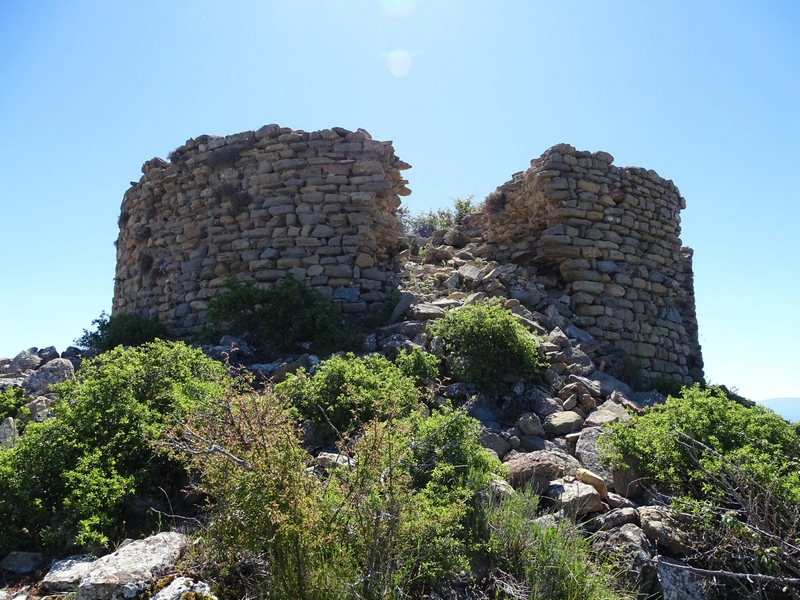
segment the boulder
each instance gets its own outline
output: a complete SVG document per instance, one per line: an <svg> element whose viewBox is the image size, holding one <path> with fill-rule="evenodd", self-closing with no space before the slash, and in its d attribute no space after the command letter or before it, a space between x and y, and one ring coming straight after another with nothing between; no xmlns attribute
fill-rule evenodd
<svg viewBox="0 0 800 600"><path fill-rule="evenodd" d="M580 516L589 513L602 511L604 507L600 495L594 487L590 485L572 478L564 478L551 481L544 495L553 501L569 515Z"/></svg>
<svg viewBox="0 0 800 600"><path fill-rule="evenodd" d="M545 432L539 417L535 413L527 412L521 415L517 420L515 425L523 435L538 436L544 436Z"/></svg>
<svg viewBox="0 0 800 600"><path fill-rule="evenodd" d="M532 398L532 406L533 410L540 419L544 419L554 413L563 411L562 404L557 399L535 393Z"/></svg>
<svg viewBox="0 0 800 600"><path fill-rule="evenodd" d="M17 438L18 434L15 422L12 417L8 417L0 423L0 447L10 447L14 445Z"/></svg>
<svg viewBox="0 0 800 600"><path fill-rule="evenodd" d="M511 448L510 444L502 437L494 432L484 431L480 436L478 441L482 447L494 451L500 459L507 454Z"/></svg>
<svg viewBox="0 0 800 600"><path fill-rule="evenodd" d="M701 577L683 568L685 564L681 561L661 556L657 556L657 575L662 588L663 600L705 600L707 596L704 592L705 586Z"/></svg>
<svg viewBox="0 0 800 600"><path fill-rule="evenodd" d="M691 552L691 540L689 534L678 520L669 508L657 506L645 506L637 509L638 514L642 529L649 538L675 555L686 556Z"/></svg>
<svg viewBox="0 0 800 600"><path fill-rule="evenodd" d="M641 598L648 597L651 592L656 591L658 585L656 568L652 561L656 554L656 548L639 527L632 523L628 523L619 528L599 532L591 538L591 544L593 551L602 557L614 561L620 568L619 578L630 588L637 591Z"/></svg>
<svg viewBox="0 0 800 600"><path fill-rule="evenodd" d="M598 446L598 442L603 430L599 427L587 427L580 432L575 451L575 456L585 468L602 477L607 486L613 485L613 478L609 470L602 462L600 456L600 450Z"/></svg>
<svg viewBox="0 0 800 600"><path fill-rule="evenodd" d="M39 368L36 372L31 375L23 385L23 390L27 393L33 396L39 396L48 393L52 385L74 378L75 369L72 363L67 359L57 358L48 362Z"/></svg>
<svg viewBox="0 0 800 600"><path fill-rule="evenodd" d="M120 598L132 598L149 587L154 580L167 574L175 565L187 542L186 536L175 532L163 532L145 539L135 541L122 547L115 552L93 562L77 588L77 600L116 600Z"/></svg>
<svg viewBox="0 0 800 600"><path fill-rule="evenodd" d="M596 489L601 498L607 497L608 493L607 487L602 477L591 471L582 467L576 471L575 476L576 480L590 485Z"/></svg>
<svg viewBox="0 0 800 600"><path fill-rule="evenodd" d="M59 354L54 346L50 346L38 350L37 354L42 360L42 365L43 365L55 359L59 358Z"/></svg>
<svg viewBox="0 0 800 600"><path fill-rule="evenodd" d="M38 348L32 347L19 353L16 357L14 357L7 368L7 372L12 373L21 373L29 369L34 370L41 366L42 360L38 355Z"/></svg>
<svg viewBox="0 0 800 600"><path fill-rule="evenodd" d="M626 422L630 420L631 416L622 405L608 400L598 408L589 414L585 422L585 427L601 427L605 425L619 421Z"/></svg>
<svg viewBox="0 0 800 600"><path fill-rule="evenodd" d="M615 491L624 497L630 499L640 498L644 494L645 490L643 483L642 484L643 477L630 461L626 459L625 466L611 466L610 470L612 477L612 485Z"/></svg>
<svg viewBox="0 0 800 600"><path fill-rule="evenodd" d="M16 575L24 575L33 572L45 563L45 557L42 553L13 551L8 554L0 563L0 570L7 571Z"/></svg>
<svg viewBox="0 0 800 600"><path fill-rule="evenodd" d="M594 371L588 378L598 383L599 383L602 397L608 397L615 391L617 391L628 398L632 397L634 392L628 385L621 381L602 371Z"/></svg>
<svg viewBox="0 0 800 600"><path fill-rule="evenodd" d="M48 592L69 592L76 588L88 570L92 563L96 558L88 554L74 555L64 559L53 562L47 574L41 584L42 590Z"/></svg>
<svg viewBox="0 0 800 600"><path fill-rule="evenodd" d="M655 390L644 392L635 392L629 398L642 407L651 406L658 404L662 404L666 401L666 397L657 391Z"/></svg>
<svg viewBox="0 0 800 600"><path fill-rule="evenodd" d="M611 510L607 513L597 516L586 525L591 531L601 531L619 528L628 523L639 525L639 520L638 515L635 509L631 507L619 508Z"/></svg>
<svg viewBox="0 0 800 600"><path fill-rule="evenodd" d="M412 306L407 310L407 314L413 319L418 320L432 320L441 318L445 316L445 310L432 304L418 304L413 306Z"/></svg>
<svg viewBox="0 0 800 600"><path fill-rule="evenodd" d="M584 419L576 413L571 411L554 412L546 417L543 425L546 432L552 435L564 435L580 429L584 422Z"/></svg>
<svg viewBox="0 0 800 600"><path fill-rule="evenodd" d="M355 466L355 461L351 458L344 455L335 453L320 452L314 460L314 463L319 466L326 469L332 469L338 467L351 467Z"/></svg>
<svg viewBox="0 0 800 600"><path fill-rule="evenodd" d="M505 463L508 469L510 481L514 487L520 487L526 484L530 483L539 490L546 488L550 481L557 479L566 475L573 475L580 467L580 463L570 455L564 453L547 450L540 450L532 452L516 454Z"/></svg>
<svg viewBox="0 0 800 600"><path fill-rule="evenodd" d="M217 597L211 592L211 588L207 583L186 577L178 577L152 597L151 600L180 600L186 593L194 593L194 597L201 596L210 598L216 600Z"/></svg>

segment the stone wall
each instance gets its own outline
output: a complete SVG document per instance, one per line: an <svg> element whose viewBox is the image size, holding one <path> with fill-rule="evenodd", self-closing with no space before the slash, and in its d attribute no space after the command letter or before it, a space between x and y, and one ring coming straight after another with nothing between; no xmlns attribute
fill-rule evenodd
<svg viewBox="0 0 800 600"><path fill-rule="evenodd" d="M611 154L583 152L563 143L547 150L527 171L516 174L487 198L483 212L467 222L472 234L478 233L489 249L488 255L495 260L531 264L573 324L637 358L649 373L677 376L688 382L702 378L702 362L695 310L692 267L692 250L681 245L680 234L680 211L686 204L675 184L649 169L615 167Z"/></svg>
<svg viewBox="0 0 800 600"><path fill-rule="evenodd" d="M272 125L226 137L201 136L172 151L169 162L156 157L142 165L143 177L126 192L121 209L114 297L112 315L137 312L167 321L178 336L196 331L204 323L208 301L230 276L271 285L289 273L337 301L344 313L382 309L390 285L392 252L403 229L394 215L402 197L410 193L399 171L410 167L395 157L391 142L374 141L367 132L336 128L308 133Z"/></svg>

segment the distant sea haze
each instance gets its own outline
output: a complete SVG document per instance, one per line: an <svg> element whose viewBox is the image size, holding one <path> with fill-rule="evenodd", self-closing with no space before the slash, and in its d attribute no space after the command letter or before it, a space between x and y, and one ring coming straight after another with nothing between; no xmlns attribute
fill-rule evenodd
<svg viewBox="0 0 800 600"><path fill-rule="evenodd" d="M795 422L800 421L800 398L795 397L793 398L774 398L758 402L759 405L769 408L779 414L784 418L791 422Z"/></svg>

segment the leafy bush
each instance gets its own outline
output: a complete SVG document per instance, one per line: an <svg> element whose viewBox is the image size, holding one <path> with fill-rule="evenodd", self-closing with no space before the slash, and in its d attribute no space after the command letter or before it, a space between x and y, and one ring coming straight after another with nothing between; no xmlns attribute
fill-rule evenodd
<svg viewBox="0 0 800 600"><path fill-rule="evenodd" d="M422 597L424 591L468 568L469 534L463 529L471 501L490 479L490 469L501 467L477 443L477 424L462 413L442 412L428 418L419 415L382 421L376 418L361 424L359 437L341 444L351 463L313 476L308 473L312 457L303 451L297 439L296 421L277 395L269 393L263 396L226 396L214 401L212 410L198 412L191 421L191 436L176 436L176 446L188 451L192 466L200 470L206 491L215 501L202 546L211 579L246 562L251 576L240 594L277 599L401 598ZM200 454L212 441L220 451Z"/></svg>
<svg viewBox="0 0 800 600"><path fill-rule="evenodd" d="M418 383L427 380L435 380L439 374L439 359L435 356L425 352L416 346L410 353L402 348L395 359L395 363L402 373L407 377L411 378Z"/></svg>
<svg viewBox="0 0 800 600"><path fill-rule="evenodd" d="M85 350L94 350L98 352L104 352L121 345L126 346L138 346L159 339L166 339L170 337L167 327L159 321L145 317L137 313L130 313L122 315L109 316L103 311L99 318L92 321L92 324L96 326L96 331L90 332L84 329L84 334L79 338L75 340L76 345Z"/></svg>
<svg viewBox="0 0 800 600"><path fill-rule="evenodd" d="M447 312L444 318L437 320L430 326L431 332L444 340L446 351L453 355L453 370L457 375L466 376L482 386L497 382L504 373L510 372L525 376L536 375L546 368L546 362L538 355L537 341L521 324L516 321L511 313L494 302L479 304L471 304Z"/></svg>
<svg viewBox="0 0 800 600"><path fill-rule="evenodd" d="M20 409L28 399L20 388L16 387L11 387L0 392L0 421L2 421L9 417L15 417Z"/></svg>
<svg viewBox="0 0 800 600"><path fill-rule="evenodd" d="M655 377L650 379L650 387L665 396L672 396L676 397L680 395L683 387L682 382L667 376L661 376Z"/></svg>
<svg viewBox="0 0 800 600"><path fill-rule="evenodd" d="M656 484L669 486L678 496L675 501L681 511L695 514L697 550L704 554L699 566L748 573L768 573L775 577L800 575L800 562L797 547L784 541L800 537L800 440L793 426L768 409L739 403L719 387L702 388L697 384L683 390L681 397L670 397L665 404L647 409L644 415L613 425L605 442L607 455L616 462L629 457L642 474ZM780 581L763 583L755 574L751 580L759 590L750 589L749 593L760 595L771 585L780 588Z"/></svg>
<svg viewBox="0 0 800 600"><path fill-rule="evenodd" d="M126 350L119 347L84 363L74 379L54 386L58 396L53 419L28 425L24 434L13 448L0 451L0 520L5 524L0 530L0 549L27 547L61 547L72 539L83 545L102 546L125 535L124 499L134 494L153 490L160 486L169 489L179 463L153 448L149 440L157 439L167 425L190 409L224 393L231 383L222 365L183 344L158 341Z"/></svg>
<svg viewBox="0 0 800 600"><path fill-rule="evenodd" d="M344 435L360 424L376 417L381 419L408 414L417 401L417 395L413 380L405 376L399 368L382 356L367 356L359 359L350 353L343 356L334 356L320 364L313 376L303 372L289 376L287 380L275 386L275 392L285 395L302 416L312 421L317 432L324 437L329 438L337 433Z"/></svg>
<svg viewBox="0 0 800 600"><path fill-rule="evenodd" d="M333 303L319 293L288 274L284 279L265 291L252 282L243 283L231 278L227 280L222 291L209 301L209 324L203 334L208 339L218 338L223 334L231 334L244 337L246 341L263 350L275 350L282 352L295 350L299 341L313 341L325 348L337 341L337 314Z"/></svg>
<svg viewBox="0 0 800 600"><path fill-rule="evenodd" d="M612 580L606 571L590 563L588 543L570 523L563 521L554 526L537 521L538 497L529 489L519 491L489 509L488 522L488 546L493 565L492 579L494 589L499 597L584 600L612 600L618 597L612 588Z"/></svg>
<svg viewBox="0 0 800 600"><path fill-rule="evenodd" d="M477 211L479 207L472 204L472 195L465 199L453 198L454 209L446 208L440 208L433 210L423 211L413 214L405 207L398 208L397 214L406 231L424 237L430 237L434 231L452 228L460 224L466 216Z"/></svg>

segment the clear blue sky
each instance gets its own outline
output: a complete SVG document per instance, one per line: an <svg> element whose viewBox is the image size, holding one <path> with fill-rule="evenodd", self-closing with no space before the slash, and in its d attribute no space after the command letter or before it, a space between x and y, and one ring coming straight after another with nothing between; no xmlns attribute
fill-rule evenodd
<svg viewBox="0 0 800 600"><path fill-rule="evenodd" d="M229 134L273 123L309 131L327 127L366 128L377 139L394 141L397 154L415 167L407 173L413 193L407 200L413 211L449 204L449 197L473 195L479 200L552 145L564 141L584 150L606 150L616 157L615 164L648 167L677 183L689 206L683 213L683 243L694 248L697 304L707 377L753 398L800 397L800 301L800 187L800 3L792 1L561 2L460 0L100 1L0 0L0 356L12 356L25 347L55 345L63 351L112 301L118 208L130 181L140 178L140 164L202 134Z"/></svg>

